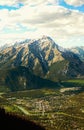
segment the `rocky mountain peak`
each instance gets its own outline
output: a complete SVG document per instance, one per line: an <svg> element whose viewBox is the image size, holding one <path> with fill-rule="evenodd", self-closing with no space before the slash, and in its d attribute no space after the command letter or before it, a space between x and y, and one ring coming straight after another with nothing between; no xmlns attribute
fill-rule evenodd
<svg viewBox="0 0 84 130"><path fill-rule="evenodd" d="M43 36L42 38L31 40L32 39L27 39L21 42L16 43L13 45L6 48L3 48L0 52L0 65L1 69L6 68L18 67L22 66L28 68L32 73L41 77L45 78L45 77L55 81L56 79L57 78L63 76L61 77L66 77L67 75L72 76L76 76L80 74L80 75L84 73L84 65L82 61L80 61L79 57L75 54L69 50L66 51L66 50L55 43L53 39L47 36Z"/></svg>

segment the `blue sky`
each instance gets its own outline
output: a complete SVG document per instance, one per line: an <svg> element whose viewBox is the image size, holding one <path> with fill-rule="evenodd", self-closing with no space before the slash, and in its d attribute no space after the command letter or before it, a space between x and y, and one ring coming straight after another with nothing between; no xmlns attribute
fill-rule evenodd
<svg viewBox="0 0 84 130"><path fill-rule="evenodd" d="M6 43L10 43L18 40L32 38L38 38L42 36L43 35L47 35L51 37L60 45L66 47L78 46L83 45L84 37L84 29L83 31L84 25L84 1L82 0L58 0L34 0L10 0L1 0L0 3L0 45L2 45Z"/></svg>
<svg viewBox="0 0 84 130"><path fill-rule="evenodd" d="M0 10L2 10L6 9L10 11L12 10L16 10L21 8L21 7L25 5L21 3L20 3L19 2L17 6L11 5L0 5Z"/></svg>
<svg viewBox="0 0 84 130"><path fill-rule="evenodd" d="M63 0L59 0L59 5L64 7L65 8L73 10L77 10L84 13L84 4L80 6L78 6L70 5ZM24 7L24 3L21 2L20 4L20 2L16 5L18 6L12 5L7 5L3 4L5 5L0 5L0 10L4 9L8 9L9 11L14 10L20 9L23 5ZM49 6L53 4L49 2L47 5L49 5ZM33 7L33 6L34 5L30 6Z"/></svg>
<svg viewBox="0 0 84 130"><path fill-rule="evenodd" d="M63 0L60 0L59 5L64 7L68 9L74 10L78 10L80 12L84 12L84 4L80 6L78 6L70 5Z"/></svg>

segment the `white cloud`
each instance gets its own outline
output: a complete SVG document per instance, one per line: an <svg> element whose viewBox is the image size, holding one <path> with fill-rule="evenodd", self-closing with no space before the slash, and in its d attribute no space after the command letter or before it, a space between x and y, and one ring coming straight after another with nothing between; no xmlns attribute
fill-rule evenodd
<svg viewBox="0 0 84 130"><path fill-rule="evenodd" d="M74 6L79 6L84 5L84 0L64 0L66 3Z"/></svg>
<svg viewBox="0 0 84 130"><path fill-rule="evenodd" d="M9 0L0 0L0 5L10 5L8 6L15 5L17 2L17 0L11 0L13 1Z"/></svg>
<svg viewBox="0 0 84 130"><path fill-rule="evenodd" d="M62 45L66 45L63 43L67 43L68 46L68 39L69 41L74 41L69 39L73 39L74 36L76 40L77 39L82 37L80 36L84 36L84 14L76 11L72 11L64 8L60 6L56 5L47 6L46 4L44 5L39 3L39 0L37 0L37 3L41 5L39 6L32 7L29 5L25 3L29 1L28 0L24 0L25 4L23 7L18 10L14 10L10 11L6 10L0 10L0 43L5 43L9 41L14 41L18 39L31 38L38 37L44 35L48 35L52 37L55 40ZM37 29L33 32L34 31L31 31L32 29ZM54 4L54 2L56 1L52 0ZM51 0L47 1L50 2L51 2ZM27 31L29 29L31 30L29 31ZM34 2L34 0L33 0L33 4ZM46 2L43 0L42 0L42 1ZM12 3L13 2L9 3L12 4ZM2 0L4 1L6 0ZM23 31L24 29L25 31ZM9 34L8 32L9 30ZM81 40L80 41L81 43Z"/></svg>
<svg viewBox="0 0 84 130"><path fill-rule="evenodd" d="M25 0L26 4L31 5L40 5L53 4L58 4L59 2L59 0L28 0L30 1L26 0L26 2Z"/></svg>
<svg viewBox="0 0 84 130"><path fill-rule="evenodd" d="M19 2L20 3L21 3L29 5L29 6L34 5L34 6L37 5L46 4L51 3L49 4L54 4L58 3L59 0L0 0L0 5L4 5L13 6L17 6Z"/></svg>
<svg viewBox="0 0 84 130"><path fill-rule="evenodd" d="M4 5L13 6L18 6L18 3L22 3L26 5L33 6L31 5L36 6L44 4L43 5L50 3L48 4L58 4L60 0L0 0L0 5ZM65 2L71 5L78 6L84 5L84 0L64 0Z"/></svg>
<svg viewBox="0 0 84 130"><path fill-rule="evenodd" d="M71 34L77 35L84 34L83 27L84 29L84 14L82 13L77 12L73 11L69 11L68 9L63 8L59 6L56 7L52 6L51 7L47 6L34 7L33 9L31 8L29 8L26 6L22 8L16 13L20 14L19 17L15 17L15 21L14 18L13 19L14 22L18 22L22 24L24 25L22 26L30 27L28 26L36 27L37 29L41 28L39 29L47 28L47 32L48 34L48 29L51 30L51 29L57 31L56 34L59 30L59 32L62 32L63 29L63 34L65 31L66 35L73 35ZM31 12L29 13L24 13L26 12Z"/></svg>

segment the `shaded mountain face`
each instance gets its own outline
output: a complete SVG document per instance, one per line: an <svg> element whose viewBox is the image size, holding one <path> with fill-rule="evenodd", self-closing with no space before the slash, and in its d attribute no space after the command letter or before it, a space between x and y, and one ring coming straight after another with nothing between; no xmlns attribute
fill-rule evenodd
<svg viewBox="0 0 84 130"><path fill-rule="evenodd" d="M14 92L15 91L19 91L31 89L35 89L46 88L51 88L52 85L52 88L56 88L59 87L58 83L51 81L47 79L43 79L38 76L35 75L31 73L28 69L28 68L20 66L18 67L16 67L8 69L0 70L0 91L4 91L3 90L7 92L10 91Z"/></svg>
<svg viewBox="0 0 84 130"><path fill-rule="evenodd" d="M67 50L67 51L61 47L60 47L49 37L44 36L40 39L36 40L26 40L23 42L18 43L8 47L1 49L0 54L0 73L3 75L3 69L5 72L4 71L5 78L3 78L4 76L1 77L0 80L8 84L8 81L11 85L12 87L13 82L15 83L16 81L16 85L17 87L17 82L19 86L21 86L21 84L25 87L29 86L30 85L31 87L33 83L34 82L32 82L35 77L33 78L29 78L32 77L31 74L38 77L53 81L63 80L63 79L75 77L84 75L84 64L77 55L72 52ZM22 68L21 67L20 69L21 65L24 69L24 72ZM32 83L32 84L27 85L29 84L26 82ZM20 76L27 77L25 78L20 77ZM7 75L7 74L9 74L9 79ZM14 77L11 79L10 81L10 77ZM13 70L15 67L15 71ZM26 74L25 75L25 76L22 75ZM23 84L21 83L24 83L24 86ZM25 82L22 81L24 80ZM10 70L11 68L11 72ZM19 84L18 82L19 81Z"/></svg>
<svg viewBox="0 0 84 130"><path fill-rule="evenodd" d="M70 49L70 51L76 54L80 59L81 60L84 62L84 46L80 47L75 47Z"/></svg>

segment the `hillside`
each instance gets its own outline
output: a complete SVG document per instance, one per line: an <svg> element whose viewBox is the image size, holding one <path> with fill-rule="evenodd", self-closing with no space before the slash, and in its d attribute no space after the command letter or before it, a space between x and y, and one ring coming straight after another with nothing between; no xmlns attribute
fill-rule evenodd
<svg viewBox="0 0 84 130"><path fill-rule="evenodd" d="M80 59L81 60L84 62L84 46L79 46L81 47L75 47L70 49L70 51L76 54Z"/></svg>
<svg viewBox="0 0 84 130"><path fill-rule="evenodd" d="M28 69L29 68L21 67L17 67L15 68L8 69L2 70L0 70L0 91L17 91L30 89L35 88L33 89L41 88L45 88L43 87L48 88L50 88L52 85L52 88L59 87L58 83L50 81L51 80L43 79L38 76L33 75Z"/></svg>
<svg viewBox="0 0 84 130"><path fill-rule="evenodd" d="M3 129L7 129L11 130L12 128L17 129L23 129L28 130L26 129L33 130L46 130L44 128L38 125L31 121L30 121L27 119L23 117L16 115L14 115L10 113L6 113L5 110L0 108L0 127Z"/></svg>
<svg viewBox="0 0 84 130"><path fill-rule="evenodd" d="M84 63L83 61L78 54L71 50L67 50L61 47L54 42L50 37L44 36L42 38L35 40L27 39L23 41L15 43L15 44L4 46L0 48L0 105L3 109L4 107L5 112L0 109L0 121L3 129L4 129L6 125L8 129L11 129L11 124L17 129L21 128L25 129L25 130L29 128L30 130L33 129L40 130L45 128L47 130L83 130L84 128L84 99ZM19 117L16 115L18 115L22 118L17 118ZM42 125L40 126L36 125L38 124ZM4 121L4 126L2 125L3 123ZM43 126L44 128L40 127Z"/></svg>
<svg viewBox="0 0 84 130"><path fill-rule="evenodd" d="M11 91L18 90L23 90L33 88L49 87L53 86L56 87L60 86L56 83L54 82L58 82L61 80L65 80L70 78L74 78L84 76L84 62L74 53L69 50L66 50L55 43L50 37L44 36L42 38L35 40L28 39L24 41L16 43L12 45L0 48L0 85L1 87L2 85L1 90L3 86L7 86L8 88L8 90L13 90Z"/></svg>

